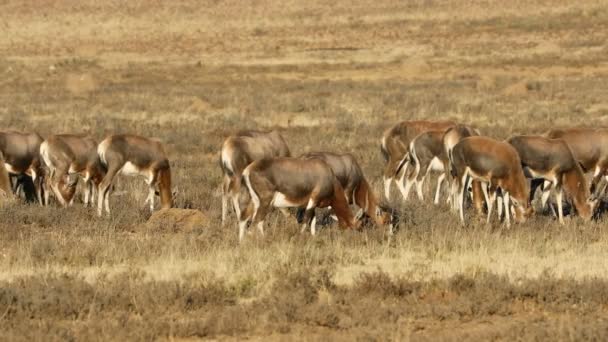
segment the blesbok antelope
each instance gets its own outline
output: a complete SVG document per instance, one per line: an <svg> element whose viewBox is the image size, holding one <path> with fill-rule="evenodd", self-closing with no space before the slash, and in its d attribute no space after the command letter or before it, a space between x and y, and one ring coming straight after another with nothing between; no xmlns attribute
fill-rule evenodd
<svg viewBox="0 0 608 342"><path fill-rule="evenodd" d="M404 196L406 201L411 187L415 184L417 193L419 200L423 200L423 194L422 187L425 180L432 171L438 172L437 188L435 193L434 204L438 204L440 194L441 186L445 178L445 172L448 168L448 157L444 148L443 141L445 130L433 130L424 132L415 137L410 143L409 152L409 162L412 168L407 173L405 180L405 191Z"/></svg>
<svg viewBox="0 0 608 342"><path fill-rule="evenodd" d="M445 156L449 157L453 148L458 142L464 138L472 136L477 136L481 135L478 130L470 126L462 124L457 124L447 129L442 139L445 153ZM484 201L481 197L485 194L482 190L481 183L477 180L473 180L471 185L472 191L472 201L478 213L482 214ZM457 192L452 190L452 188L455 184L450 168L452 164L448 161L446 170L445 171L446 177L448 181L450 192L456 194ZM448 202L451 202L453 210L458 210L458 203L456 198L452 198L452 196L448 196ZM487 198L484 199L487 203Z"/></svg>
<svg viewBox="0 0 608 342"><path fill-rule="evenodd" d="M591 201L589 192L583 172L579 164L575 159L567 143L561 139L551 139L540 136L529 136L522 135L509 138L507 142L513 146L518 153L525 172L532 178L539 178L546 181L543 191L542 202L544 207L552 186L555 190L555 195L558 211L559 223L564 224L562 203L563 189L573 199L574 205L580 216L588 220L592 217L596 201Z"/></svg>
<svg viewBox="0 0 608 342"><path fill-rule="evenodd" d="M43 200L42 196L43 188L44 171L42 167L39 153L40 145L43 141L42 137L36 133L24 133L12 131L0 132L0 156L5 168L9 175L27 175L33 179L37 200L43 205Z"/></svg>
<svg viewBox="0 0 608 342"><path fill-rule="evenodd" d="M262 132L264 131L241 131L227 138L223 143L220 155L220 166L223 172L222 195L222 225L224 225L227 216L228 208L228 197L232 200L233 206L239 220L239 216L242 209L238 199L236 195L239 190L236 186L241 176L244 169L253 161L267 158L282 157L290 157L290 152L288 146L282 136L276 131ZM241 201L245 200L241 197Z"/></svg>
<svg viewBox="0 0 608 342"><path fill-rule="evenodd" d="M389 227L390 232L397 223L398 217L393 209L381 204L370 185L364 176L363 171L356 159L351 153L316 152L309 152L299 157L302 159L309 159L313 158L320 159L328 164L344 190L344 194L348 203L356 205L377 225L381 226L385 225Z"/></svg>
<svg viewBox="0 0 608 342"><path fill-rule="evenodd" d="M499 188L502 192L507 227L510 227L510 204L515 208L514 214L516 221L523 222L530 213L528 198L529 190L518 153L510 144L485 137L475 136L464 138L453 147L450 157L451 171L457 186L452 189L458 189L458 200L459 212L462 223L464 224L464 194L470 179L477 179L490 189L490 198L488 202L488 214L487 221L490 221L493 203L496 199L496 192Z"/></svg>
<svg viewBox="0 0 608 342"><path fill-rule="evenodd" d="M400 122L391 127L384 132L381 143L381 152L386 163L383 176L384 180L384 194L386 199L390 201L390 192L391 184L395 181L401 193L405 196L405 190L403 182L407 166L409 146L411 141L418 135L426 131L446 129L456 124L451 121L434 121L420 120L418 121L406 121Z"/></svg>
<svg viewBox="0 0 608 342"><path fill-rule="evenodd" d="M584 173L593 172L593 177L590 186L590 192L594 197L598 195L596 191L597 186L602 177L608 178L608 129L602 128L568 128L566 129L556 129L548 131L544 136L551 139L560 139L564 140L570 149L575 159L581 167Z"/></svg>
<svg viewBox="0 0 608 342"><path fill-rule="evenodd" d="M109 203L109 194L114 177L120 172L125 175L144 176L149 187L149 192L145 203L149 203L150 211L154 211L155 187L158 186L162 209L172 208L171 170L169 162L162 145L159 141L135 135L122 134L107 137L98 145L97 150L101 163L106 167L107 171L99 186L98 193L98 215L102 216L104 203L106 212L110 214Z"/></svg>
<svg viewBox="0 0 608 342"><path fill-rule="evenodd" d="M88 206L90 199L92 204L95 202L93 197L106 173L106 168L101 162L97 150L97 143L92 137L85 135L62 134L60 135L54 135L46 139L40 146L40 154L50 172L48 178L49 185L59 202L64 206L72 204L79 176L83 178L85 184L84 199L84 205ZM50 192L45 192L45 204L48 204L48 199Z"/></svg>
<svg viewBox="0 0 608 342"><path fill-rule="evenodd" d="M243 239L249 218L252 225L256 225L263 235L263 224L270 207L283 208L296 208L305 207L303 231L309 225L313 236L316 232L316 225L315 208L321 208L331 206L338 219L340 226L347 228L356 228L361 223L355 219L348 205L343 188L329 165L322 160L315 158L310 159L288 158L274 158L255 161L245 168L242 174L242 181L247 188L253 207L251 214L240 218L239 227L239 240Z"/></svg>

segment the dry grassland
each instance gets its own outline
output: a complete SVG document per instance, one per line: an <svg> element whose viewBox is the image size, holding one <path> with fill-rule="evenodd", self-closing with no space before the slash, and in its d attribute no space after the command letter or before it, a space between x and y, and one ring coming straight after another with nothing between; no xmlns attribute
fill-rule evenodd
<svg viewBox="0 0 608 342"><path fill-rule="evenodd" d="M109 133L133 132L165 141L179 192L177 206L203 210L205 222L192 230L145 224L150 215L143 207L146 192L144 182L124 179L118 187L135 193L112 197L113 217L100 218L78 203L69 209L10 203L0 206L0 340L187 340L192 339L315 340L605 340L608 335L608 233L605 216L588 224L573 216L562 227L547 213L509 230L474 219L465 229L445 205L435 206L412 199L406 205L394 191L393 202L403 216L399 232L390 239L383 230L343 231L331 226L314 238L300 232L295 222L275 213L269 217L267 237L252 234L239 247L234 217L226 228L220 227L218 148L225 137L240 128L280 129L295 155L314 150L350 151L356 156L379 193L383 162L378 146L382 131L397 121L414 118L451 119L472 123L487 135L503 138L515 133L538 133L555 126L604 126L608 124L608 7L604 1L486 1L382 0L372 1L147 1L0 0L0 128L37 131L44 136L55 133L88 132L100 138Z"/></svg>

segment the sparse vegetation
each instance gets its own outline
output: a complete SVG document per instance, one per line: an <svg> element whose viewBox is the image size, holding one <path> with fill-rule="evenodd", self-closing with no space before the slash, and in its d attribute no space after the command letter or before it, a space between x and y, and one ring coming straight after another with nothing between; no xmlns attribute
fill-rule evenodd
<svg viewBox="0 0 608 342"><path fill-rule="evenodd" d="M296 223L276 213L268 216L266 237L253 233L239 246L234 217L227 227L220 227L220 170L217 164L220 144L229 133L245 128L280 129L295 155L317 149L353 152L373 186L380 193L383 161L378 148L382 131L397 121L414 118L449 119L471 123L488 135L503 139L514 133L538 133L559 125L607 126L607 11L594 1L556 1L527 3L504 1L410 1L380 0L373 3L298 1L252 3L217 1L144 2L59 0L37 4L12 0L0 4L0 127L48 134L89 132L100 139L110 133L130 132L161 139L166 144L178 193L177 206L202 210L204 223L185 231L157 220L146 226L150 213L144 208L145 186L141 180L122 179L118 188L140 190L112 197L113 217L100 218L79 203L68 209L13 203L0 204L0 340L147 340L181 338L209 338L383 340L521 339L526 340L605 340L608 334L605 310L608 300L608 234L605 215L588 224L574 216L562 227L546 212L510 230L476 220L464 229L445 204L436 207L413 199L405 205L395 192L393 203L400 211L402 224L394 237L374 228L354 232L326 226L316 238L300 233Z"/></svg>

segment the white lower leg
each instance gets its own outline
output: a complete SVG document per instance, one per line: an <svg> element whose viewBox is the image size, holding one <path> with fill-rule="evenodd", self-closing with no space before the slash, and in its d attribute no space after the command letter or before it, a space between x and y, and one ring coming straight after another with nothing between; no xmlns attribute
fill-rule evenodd
<svg viewBox="0 0 608 342"><path fill-rule="evenodd" d="M99 193L98 194L97 208L98 210L98 216L100 216L102 215L104 199L106 191L106 189L100 189Z"/></svg>
<svg viewBox="0 0 608 342"><path fill-rule="evenodd" d="M150 211L153 211L154 208L153 207L155 193L154 188L150 187L149 189L148 196L147 196L145 201L144 202L144 206L148 204L150 205Z"/></svg>
<svg viewBox="0 0 608 342"><path fill-rule="evenodd" d="M510 226L510 195L508 192L504 191L503 192L503 199L505 212L505 216L506 224L509 229Z"/></svg>
<svg viewBox="0 0 608 342"><path fill-rule="evenodd" d="M561 188L557 189L556 190L556 199L558 211L558 215L560 224L564 224L563 215L563 209L562 204L563 192Z"/></svg>
<svg viewBox="0 0 608 342"><path fill-rule="evenodd" d="M84 187L84 196L83 203L86 208L88 206L91 194L91 187L90 182L85 182Z"/></svg>
<svg viewBox="0 0 608 342"><path fill-rule="evenodd" d="M457 199L459 211L461 222L464 226L465 223L464 218L464 199L465 191L467 183L467 177L468 176L464 175L461 180L461 183L458 195L458 201Z"/></svg>
<svg viewBox="0 0 608 342"><path fill-rule="evenodd" d="M247 224L248 220L246 219L239 222L239 242L243 242L242 241L245 235Z"/></svg>
<svg viewBox="0 0 608 342"><path fill-rule="evenodd" d="M313 217L312 221L311 222L311 234L314 236L316 233L316 217Z"/></svg>
<svg viewBox="0 0 608 342"><path fill-rule="evenodd" d="M503 214L503 207L504 195L502 196L497 196L497 212L499 222L502 218Z"/></svg>
<svg viewBox="0 0 608 342"><path fill-rule="evenodd" d="M439 198L441 190L441 187L446 176L445 172L444 174L443 172L438 178L437 182L437 186L435 194L434 203L435 205L439 204Z"/></svg>
<svg viewBox="0 0 608 342"><path fill-rule="evenodd" d="M457 183L455 179L452 183L450 191L451 199L451 206L453 211L458 211L458 202L457 197L459 192L459 188Z"/></svg>
<svg viewBox="0 0 608 342"><path fill-rule="evenodd" d="M422 201L424 200L423 191L423 185L426 178L427 177L425 177L420 180L416 180L416 189L417 195L420 201Z"/></svg>
<svg viewBox="0 0 608 342"><path fill-rule="evenodd" d="M110 214L109 199L109 190L108 190L105 196L105 209L108 214Z"/></svg>
<svg viewBox="0 0 608 342"><path fill-rule="evenodd" d="M259 221L261 222L258 222L257 226L258 230L263 237L264 235L264 221Z"/></svg>
<svg viewBox="0 0 608 342"><path fill-rule="evenodd" d="M488 208L487 217L487 223L490 223L491 215L493 207L493 205L496 199L496 192L493 192L489 197L487 203L487 210Z"/></svg>

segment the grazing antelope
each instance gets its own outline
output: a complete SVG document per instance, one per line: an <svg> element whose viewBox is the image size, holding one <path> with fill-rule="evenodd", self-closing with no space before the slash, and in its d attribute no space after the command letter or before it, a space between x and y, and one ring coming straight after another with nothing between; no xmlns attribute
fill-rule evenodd
<svg viewBox="0 0 608 342"><path fill-rule="evenodd" d="M139 175L144 176L149 187L149 193L145 203L149 203L151 212L154 210L155 186L158 185L162 209L172 208L171 172L170 165L163 147L159 141L135 135L122 134L107 137L98 145L97 150L102 165L106 167L107 171L99 186L98 193L98 216L102 215L104 203L106 212L110 214L109 203L109 194L114 177L120 172L126 175Z"/></svg>
<svg viewBox="0 0 608 342"><path fill-rule="evenodd" d="M73 201L79 174L83 179L85 183L84 201L84 205L88 206L90 198L92 203L94 202L93 197L106 173L106 167L101 163L97 150L97 142L91 137L87 135L83 135L61 134L62 135L54 135L45 140L40 146L40 154L43 160L50 171L48 182L53 192L60 203L64 206L71 205ZM45 192L45 204L48 204L48 198L49 192Z"/></svg>
<svg viewBox="0 0 608 342"><path fill-rule="evenodd" d="M407 166L409 146L411 141L418 135L426 131L446 129L454 125L454 122L448 121L429 121L422 120L418 121L405 121L398 123L385 131L381 143L381 152L386 163L384 174L384 194L386 199L390 201L390 192L391 184L395 181L402 194L405 198L405 188L403 182ZM401 173L401 177L397 180L397 178Z"/></svg>
<svg viewBox="0 0 608 342"><path fill-rule="evenodd" d="M530 213L528 198L529 190L518 153L510 144L485 137L475 136L463 139L453 147L450 158L451 164L451 171L457 185L454 189L458 189L458 200L459 212L462 223L464 224L464 193L471 179L478 179L491 190L491 196L488 202L488 213L487 222L490 220L493 204L496 199L496 193L498 189L502 190L505 211L506 225L510 227L510 217L509 210L511 201L515 210L514 214L517 221L523 222Z"/></svg>
<svg viewBox="0 0 608 342"><path fill-rule="evenodd" d="M447 129L442 139L445 153L445 156L449 157L454 146L462 139L471 136L479 136L480 132L476 129L470 126L461 124L457 124ZM482 196L485 194L482 190L481 183L477 180L473 180L471 185L472 189L472 200L477 212L481 214L483 210L483 203ZM445 173L448 180L450 190L455 184L450 168L451 164L448 160L446 172ZM452 196L448 196L448 202L451 202L453 210L458 210L458 202L456 198L452 198ZM454 194L458 192L454 190L450 191ZM486 202L489 199L485 198Z"/></svg>
<svg viewBox="0 0 608 342"><path fill-rule="evenodd" d="M575 159L581 167L584 173L593 172L593 176L590 187L590 192L594 197L598 195L596 192L597 186L602 177L608 178L608 129L580 128L569 128L567 129L559 129L551 130L543 136L552 139L561 139L565 141L569 147Z"/></svg>
<svg viewBox="0 0 608 342"><path fill-rule="evenodd" d="M25 133L10 131L0 132L0 156L5 168L9 175L26 175L32 178L34 185L37 199L40 204L44 204L42 199L44 171L41 165L39 150L40 145L43 141L42 137L36 133Z"/></svg>
<svg viewBox="0 0 608 342"><path fill-rule="evenodd" d="M591 201L589 192L583 172L579 164L575 159L567 143L561 139L551 139L540 136L529 136L522 135L509 138L507 142L513 146L518 153L525 171L532 178L540 178L546 181L543 191L542 201L543 207L550 192L550 187L555 188L555 194L558 210L559 223L564 224L562 203L563 189L567 192L573 200L576 209L581 217L588 220L592 217L596 201Z"/></svg>
<svg viewBox="0 0 608 342"><path fill-rule="evenodd" d="M340 226L350 228L357 228L361 223L354 219L345 196L345 192L339 181L334 174L330 166L321 159L275 158L255 161L245 168L242 174L242 181L247 188L253 207L251 214L240 218L239 227L239 240L243 239L249 218L252 224L256 224L259 230L263 235L263 224L270 207L283 208L295 207L296 208L305 207L303 231L309 225L313 236L316 232L316 225L315 208L321 208L331 206L337 216Z"/></svg>
<svg viewBox="0 0 608 342"><path fill-rule="evenodd" d="M370 185L366 179L359 164L353 155L349 153L315 152L310 152L299 157L302 159L310 159L314 158L322 160L328 164L344 190L344 194L348 204L353 204L357 206L373 220L376 225L388 225L391 232L398 219L394 210L385 206L380 204Z"/></svg>
<svg viewBox="0 0 608 342"><path fill-rule="evenodd" d="M434 204L438 204L441 187L445 177L445 172L448 168L448 158L443 143L443 137L446 130L431 130L420 134L411 141L409 149L409 161L412 167L405 178L405 192L404 196L406 201L412 185L416 184L416 190L419 200L423 200L422 186L431 171L439 172L437 183L437 187L434 199Z"/></svg>
<svg viewBox="0 0 608 342"><path fill-rule="evenodd" d="M263 132L261 131L241 131L236 134L229 137L223 143L220 156L220 166L223 173L222 196L222 225L224 225L227 216L228 206L228 197L232 199L233 206L239 220L240 216L241 210L247 210L239 202L237 194L239 190L236 186L241 177L243 170L253 161L267 158L282 157L290 157L290 152L288 146L282 136L276 131ZM245 200L246 192L239 197L241 201Z"/></svg>

